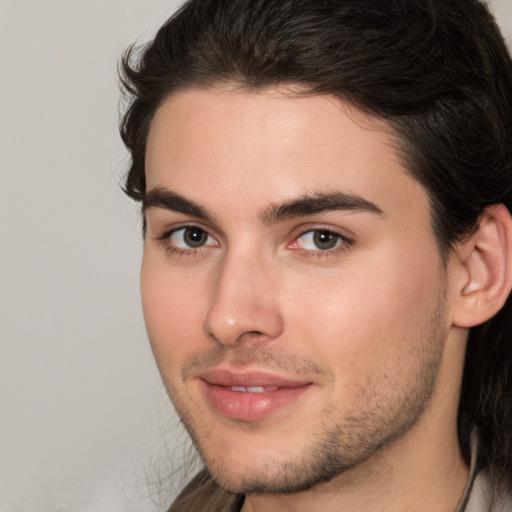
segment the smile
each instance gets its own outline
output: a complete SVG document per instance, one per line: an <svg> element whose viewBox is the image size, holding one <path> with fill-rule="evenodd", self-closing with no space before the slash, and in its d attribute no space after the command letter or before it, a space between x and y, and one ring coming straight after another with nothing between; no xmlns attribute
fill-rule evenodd
<svg viewBox="0 0 512 512"><path fill-rule="evenodd" d="M231 386L230 389L234 392L238 392L259 393L275 391L280 388L276 387L272 387L254 386L247 387L241 386Z"/></svg>
<svg viewBox="0 0 512 512"><path fill-rule="evenodd" d="M207 403L214 412L225 418L247 422L261 421L272 416L277 412L288 410L292 404L296 403L303 394L312 387L312 382L308 380L296 379L271 373L256 371L234 371L224 368L214 368L203 372L199 377L200 389Z"/></svg>

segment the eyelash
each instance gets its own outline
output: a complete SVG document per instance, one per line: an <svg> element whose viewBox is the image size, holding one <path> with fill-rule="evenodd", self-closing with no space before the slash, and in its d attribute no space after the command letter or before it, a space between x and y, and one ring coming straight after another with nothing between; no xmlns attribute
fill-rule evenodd
<svg viewBox="0 0 512 512"><path fill-rule="evenodd" d="M336 244L333 248L312 250L298 247L291 250L300 251L305 257L317 257L315 258L327 257L336 255L349 249L354 244L354 240L326 226L317 226L303 231L293 239L292 243L287 245L290 247L307 234L323 233L333 235L336 239ZM202 245L198 247L181 248L171 244L170 240L173 235L180 231L190 229L195 229L201 231L207 236L215 240L213 236L203 227L194 224L192 225L183 225L172 229L157 238L164 245L164 249L171 254L182 256L195 256L206 250L214 244Z"/></svg>
<svg viewBox="0 0 512 512"><path fill-rule="evenodd" d="M183 225L172 229L167 231L161 236L160 235L157 239L162 242L164 248L168 253L173 254L180 256L194 256L200 253L205 251L209 246L200 246L196 248L191 247L187 248L181 248L171 244L170 241L172 236L178 232L183 230L184 231L188 229L195 229L201 231L211 238L214 239L204 227L193 224L191 225Z"/></svg>
<svg viewBox="0 0 512 512"><path fill-rule="evenodd" d="M354 240L327 226L318 226L302 231L289 246L297 243L299 239L309 234L324 234L333 235L335 238L335 247L324 249L323 250L319 248L315 250L298 248L292 250L300 251L304 256L309 257L323 258L326 257L335 256L353 246Z"/></svg>

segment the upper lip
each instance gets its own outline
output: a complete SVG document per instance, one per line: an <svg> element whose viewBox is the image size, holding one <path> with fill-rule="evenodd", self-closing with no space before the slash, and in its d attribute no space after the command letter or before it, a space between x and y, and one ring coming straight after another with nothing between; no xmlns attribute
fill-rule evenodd
<svg viewBox="0 0 512 512"><path fill-rule="evenodd" d="M231 369L220 367L208 369L200 374L199 378L210 384L221 386L230 387L238 386L245 387L261 386L264 387L300 387L305 385L312 384L310 380L299 379L283 376L269 372L256 370L235 371Z"/></svg>

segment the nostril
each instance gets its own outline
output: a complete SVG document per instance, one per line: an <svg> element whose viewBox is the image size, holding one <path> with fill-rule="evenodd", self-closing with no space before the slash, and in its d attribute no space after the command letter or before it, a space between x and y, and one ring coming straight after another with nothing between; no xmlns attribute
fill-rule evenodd
<svg viewBox="0 0 512 512"><path fill-rule="evenodd" d="M259 279L248 287L245 282L241 287L240 272L246 268L240 265L233 267L234 263L224 268L216 287L213 291L210 307L205 313L203 321L203 331L212 339L223 345L233 345L244 340L258 342L277 337L282 329L282 320L279 308L275 300L267 294L268 287L263 279Z"/></svg>

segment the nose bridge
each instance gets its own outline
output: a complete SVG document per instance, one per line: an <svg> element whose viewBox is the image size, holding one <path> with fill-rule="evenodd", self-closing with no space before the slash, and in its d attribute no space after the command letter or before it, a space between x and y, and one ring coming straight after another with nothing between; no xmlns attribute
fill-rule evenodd
<svg viewBox="0 0 512 512"><path fill-rule="evenodd" d="M205 319L205 327L207 334L216 339L219 343L227 345L236 344L246 335L250 338L256 338L260 341L277 337L282 330L283 325L278 305L275 287L275 282L271 263L263 257L263 254L245 249L228 251L220 264L209 310Z"/></svg>

